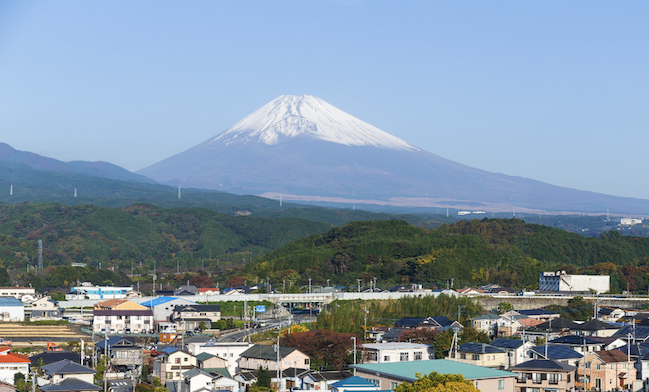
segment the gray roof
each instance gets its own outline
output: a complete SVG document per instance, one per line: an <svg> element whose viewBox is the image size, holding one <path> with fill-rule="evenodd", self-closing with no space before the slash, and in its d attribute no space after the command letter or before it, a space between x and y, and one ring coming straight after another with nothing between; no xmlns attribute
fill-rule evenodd
<svg viewBox="0 0 649 392"><path fill-rule="evenodd" d="M531 360L514 366L507 370L511 371L530 370L557 371L564 372L568 372L572 371L576 369L576 367L549 359L537 359L535 360Z"/></svg>
<svg viewBox="0 0 649 392"><path fill-rule="evenodd" d="M481 353L505 353L502 349L492 346L488 344L480 343L466 343L459 345L457 350L458 352Z"/></svg>
<svg viewBox="0 0 649 392"><path fill-rule="evenodd" d="M191 378L201 374L211 378L215 378L215 376L201 369L197 368L193 368L183 373L183 376L187 378Z"/></svg>
<svg viewBox="0 0 649 392"><path fill-rule="evenodd" d="M56 384L47 384L39 387L41 390L47 392L58 392L91 391L99 391L104 388L98 386L78 379L73 377L69 377L60 382Z"/></svg>
<svg viewBox="0 0 649 392"><path fill-rule="evenodd" d="M41 368L47 375L62 374L95 374L96 372L94 369L84 366L72 361L68 360L62 360L57 362L51 363L47 365L42 366Z"/></svg>
<svg viewBox="0 0 649 392"><path fill-rule="evenodd" d="M273 346L259 345L257 344L245 351L240 355L242 357L260 359L264 359L274 361L276 361L277 357L277 353L275 351ZM291 347L280 347L280 358L283 358L290 354L298 348Z"/></svg>

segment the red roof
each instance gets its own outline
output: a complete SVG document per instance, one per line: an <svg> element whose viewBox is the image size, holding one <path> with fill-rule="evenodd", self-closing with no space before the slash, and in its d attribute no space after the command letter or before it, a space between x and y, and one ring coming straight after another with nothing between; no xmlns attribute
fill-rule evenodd
<svg viewBox="0 0 649 392"><path fill-rule="evenodd" d="M0 356L0 363L30 363L30 360L28 356L23 354L19 354L10 352Z"/></svg>
<svg viewBox="0 0 649 392"><path fill-rule="evenodd" d="M209 291L216 292L221 290L218 288L198 288L198 291L202 293L203 292L207 292Z"/></svg>

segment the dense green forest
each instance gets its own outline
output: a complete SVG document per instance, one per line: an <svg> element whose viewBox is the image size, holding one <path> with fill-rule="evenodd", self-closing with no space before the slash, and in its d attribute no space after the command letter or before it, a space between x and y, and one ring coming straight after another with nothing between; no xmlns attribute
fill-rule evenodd
<svg viewBox="0 0 649 392"><path fill-rule="evenodd" d="M115 209L88 205L69 206L55 203L0 205L0 260L5 266L15 269L25 269L36 264L38 239L43 241L43 266L68 265L72 262L85 263L97 267L102 261L104 268L130 268L133 260L145 271L153 270L153 261L158 261L157 267L175 267L178 259L184 269L199 266L206 262L208 266L219 259L223 262L249 262L252 257L314 233L321 233L332 227L328 224L299 218L258 218L221 214L204 208L186 208L166 209L144 204Z"/></svg>
<svg viewBox="0 0 649 392"><path fill-rule="evenodd" d="M586 237L546 226L529 224L517 219L486 219L481 220L463 221L433 229L416 227L402 221L353 222L281 247L245 266L244 273L249 279L268 276L272 280L299 279L303 285L308 278L317 283L323 283L328 279L337 284L356 286L356 279L362 279L364 285L376 276L380 287L396 284L412 283L445 286L447 281L454 278L457 285L478 285L493 283L516 288L533 288L537 285L539 273L545 270L565 270L571 273L596 274L610 274L613 293L627 287L634 291L647 289L649 282L649 238L625 236L616 231L610 231L597 237Z"/></svg>

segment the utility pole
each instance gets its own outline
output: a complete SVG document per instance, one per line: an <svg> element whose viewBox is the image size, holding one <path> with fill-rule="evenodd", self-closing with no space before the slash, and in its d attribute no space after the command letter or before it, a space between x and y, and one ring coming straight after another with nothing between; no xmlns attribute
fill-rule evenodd
<svg viewBox="0 0 649 392"><path fill-rule="evenodd" d="M360 285L361 279L357 279L358 285L358 290L359 294L361 292Z"/></svg>
<svg viewBox="0 0 649 392"><path fill-rule="evenodd" d="M366 307L364 309L364 334L363 341L366 342L366 338L367 320L367 314L369 313Z"/></svg>
<svg viewBox="0 0 649 392"><path fill-rule="evenodd" d="M353 340L353 349L354 365L358 364L357 363L357 349L356 336L351 336L353 337L349 338ZM356 368L354 368L354 375L356 375Z"/></svg>

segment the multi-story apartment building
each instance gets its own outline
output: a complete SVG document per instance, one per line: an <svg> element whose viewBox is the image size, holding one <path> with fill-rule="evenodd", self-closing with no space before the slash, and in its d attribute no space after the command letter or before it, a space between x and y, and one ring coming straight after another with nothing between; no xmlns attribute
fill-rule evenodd
<svg viewBox="0 0 649 392"><path fill-rule="evenodd" d="M363 363L377 363L392 362L415 361L435 359L435 353L434 348L430 345L414 343L400 342L392 342L388 343L371 343L362 345L361 356Z"/></svg>

